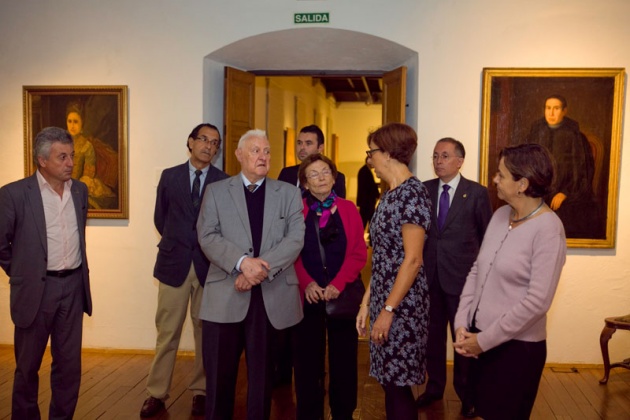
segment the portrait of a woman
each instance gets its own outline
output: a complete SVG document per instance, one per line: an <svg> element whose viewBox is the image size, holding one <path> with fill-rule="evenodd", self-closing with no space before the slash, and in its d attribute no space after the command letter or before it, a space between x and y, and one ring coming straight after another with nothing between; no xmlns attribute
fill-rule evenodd
<svg viewBox="0 0 630 420"><path fill-rule="evenodd" d="M74 164L72 178L77 179L85 183L88 188L88 201L90 208L100 209L116 207L117 197L115 190L117 181L116 153L108 146L97 138L87 136L84 132L84 116L83 107L80 102L70 102L66 108L66 124L68 132L72 135L74 142Z"/></svg>

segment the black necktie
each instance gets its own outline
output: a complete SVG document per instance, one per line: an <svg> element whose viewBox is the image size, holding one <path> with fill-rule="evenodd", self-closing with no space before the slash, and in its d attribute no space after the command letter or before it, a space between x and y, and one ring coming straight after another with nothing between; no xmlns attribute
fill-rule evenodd
<svg viewBox="0 0 630 420"><path fill-rule="evenodd" d="M450 187L447 185L443 185L443 190L440 196L439 203L439 209L438 216L437 220L439 229L442 230L446 220L450 204L449 195L448 191Z"/></svg>
<svg viewBox="0 0 630 420"><path fill-rule="evenodd" d="M197 209L199 208L201 200L200 195L200 190L201 182L200 177L203 171L199 170L195 170L195 178L193 182L191 195L194 208Z"/></svg>

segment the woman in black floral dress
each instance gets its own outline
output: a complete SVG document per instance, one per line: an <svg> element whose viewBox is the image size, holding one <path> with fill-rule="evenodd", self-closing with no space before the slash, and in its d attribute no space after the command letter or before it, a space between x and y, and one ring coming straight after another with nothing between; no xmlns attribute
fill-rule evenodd
<svg viewBox="0 0 630 420"><path fill-rule="evenodd" d="M368 312L371 320L370 342L371 374L384 388L387 418L392 420L417 419L417 410L410 385L423 383L425 379L426 350L429 316L428 288L422 261L423 247L430 224L431 204L426 187L411 173L408 166L417 145L417 136L413 129L405 124L391 123L380 128L368 137L368 163L373 166L377 175L389 185L389 189L383 195L370 224L370 235L373 245L371 285L365 295L357 319L357 329L361 335L365 335Z"/></svg>

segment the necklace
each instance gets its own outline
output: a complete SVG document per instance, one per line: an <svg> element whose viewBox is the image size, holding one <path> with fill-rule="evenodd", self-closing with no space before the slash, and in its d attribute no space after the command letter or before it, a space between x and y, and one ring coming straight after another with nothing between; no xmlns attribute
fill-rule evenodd
<svg viewBox="0 0 630 420"><path fill-rule="evenodd" d="M544 203L544 199L543 201L542 198L540 203L532 212L525 216L519 219L515 220L510 217L509 227L508 230L512 230L514 224L524 221L532 217L540 211Z"/></svg>

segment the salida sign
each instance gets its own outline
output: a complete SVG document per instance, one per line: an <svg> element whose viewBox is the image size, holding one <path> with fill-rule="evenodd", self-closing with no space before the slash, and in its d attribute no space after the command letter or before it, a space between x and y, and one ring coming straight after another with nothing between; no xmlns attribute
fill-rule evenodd
<svg viewBox="0 0 630 420"><path fill-rule="evenodd" d="M329 13L294 13L294 24L321 23L329 23L330 21Z"/></svg>

